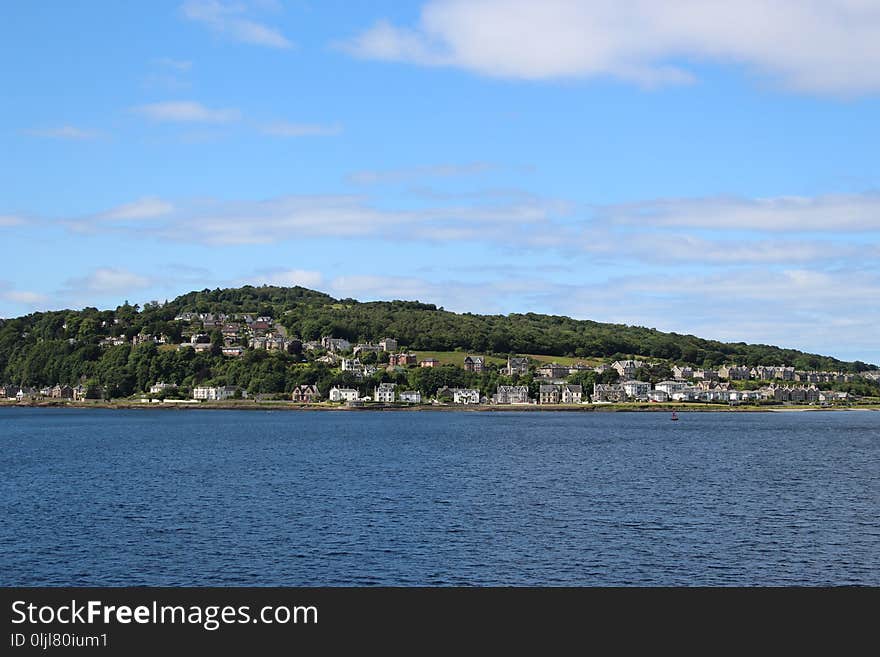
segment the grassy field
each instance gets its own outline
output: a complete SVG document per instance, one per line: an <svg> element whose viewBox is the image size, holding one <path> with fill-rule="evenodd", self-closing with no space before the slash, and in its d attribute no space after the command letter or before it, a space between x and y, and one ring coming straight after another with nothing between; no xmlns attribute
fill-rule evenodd
<svg viewBox="0 0 880 657"><path fill-rule="evenodd" d="M528 357L542 363L557 363L561 365L574 365L580 363L591 366L595 366L605 362L601 359L595 358L582 358L561 356L525 354L523 354Z"/></svg>
<svg viewBox="0 0 880 657"><path fill-rule="evenodd" d="M419 361L424 359L433 358L440 361L442 365L451 364L462 367L464 359L467 355L478 356L482 354L480 354L457 351L414 351ZM506 358L483 355L486 363L492 363L498 365L506 365Z"/></svg>

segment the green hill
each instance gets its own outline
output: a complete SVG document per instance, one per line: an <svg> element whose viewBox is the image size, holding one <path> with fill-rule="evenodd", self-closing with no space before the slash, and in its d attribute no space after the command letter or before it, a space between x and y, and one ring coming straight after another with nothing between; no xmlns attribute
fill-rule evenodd
<svg viewBox="0 0 880 657"><path fill-rule="evenodd" d="M421 353L468 352L504 357L510 354L529 354L540 360L584 361L589 363L633 356L708 367L729 363L749 365L789 365L806 370L865 371L877 366L767 345L721 342L645 328L531 313L502 315L457 314L429 304L412 301L362 302L351 299L335 299L323 293L299 287L248 287L194 291L163 304L151 303L141 308L126 303L113 310L84 309L34 313L24 317L0 320L0 382L38 386L94 380L115 395L135 394L159 379L184 385L212 381L281 393L302 382L328 381L334 376L325 365L308 361L298 351L281 353L247 349L241 358L226 358L219 353L218 333L214 332L215 350L198 353L188 350L162 349L151 343L134 346L129 342L136 335L165 336L170 343L177 343L194 325L174 319L182 313L246 313L256 316L270 316L283 325L288 336L307 341L330 335L355 342L376 341L386 336L395 337L402 347ZM455 385L459 368L443 367L433 377L445 376ZM113 347L99 344L108 337L123 337L128 343ZM455 362L449 355L442 362Z"/></svg>

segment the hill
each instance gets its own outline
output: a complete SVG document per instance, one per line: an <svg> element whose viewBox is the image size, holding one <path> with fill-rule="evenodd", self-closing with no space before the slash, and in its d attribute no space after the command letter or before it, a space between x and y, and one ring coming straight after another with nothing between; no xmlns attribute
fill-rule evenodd
<svg viewBox="0 0 880 657"><path fill-rule="evenodd" d="M539 360L595 361L638 357L710 368L726 363L749 365L791 365L798 369L857 372L878 369L874 366L765 344L727 343L646 328L532 313L501 315L458 314L418 301L359 302L353 299L335 299L326 294L300 287L246 286L241 288L194 291L162 304L151 302L142 307L125 303L114 310L83 309L33 313L24 317L0 320L0 382L38 386L94 380L117 396L145 390L153 382L162 380L193 384L205 381L225 382L268 392L285 392L298 383L330 380L329 368L304 357L297 348L279 354L245 348L242 357L231 359L219 353L224 341L217 327L175 319L186 313L267 316L283 327L287 336L304 342L330 335L354 342L374 342L386 336L395 337L401 346L420 353L470 352L506 358L507 354L528 354ZM175 345L191 332L205 331L215 344L211 351L177 350L154 344L154 338ZM442 362L455 360L447 355Z"/></svg>

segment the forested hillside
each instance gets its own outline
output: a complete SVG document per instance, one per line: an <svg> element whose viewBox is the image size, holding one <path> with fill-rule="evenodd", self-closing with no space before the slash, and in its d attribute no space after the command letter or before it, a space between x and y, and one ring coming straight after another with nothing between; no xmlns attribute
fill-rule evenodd
<svg viewBox="0 0 880 657"><path fill-rule="evenodd" d="M174 319L185 312L239 314L271 317L286 329L287 336L306 342L330 335L356 342L374 342L386 336L395 337L401 346L411 350L468 352L503 355L535 354L608 359L639 357L709 367L730 363L749 365L791 365L799 369L855 372L878 368L859 362L843 362L834 358L771 346L720 342L644 328L536 314L486 315L452 313L436 306L412 301L360 302L353 299L334 299L325 294L299 287L248 287L190 292L166 303L148 303L142 308L125 303L114 310L85 309L34 313L24 317L0 320L0 382L36 386L79 383L87 379L107 389L112 396L141 392L155 381L172 381L182 385L211 381L240 385L253 391L284 392L303 382L329 381L335 376L327 366L305 358L299 349L271 352L245 348L243 355L232 359L219 352L224 342L217 331L204 328L215 344L211 351L173 348L200 326ZM107 345L108 338L115 338L123 344Z"/></svg>

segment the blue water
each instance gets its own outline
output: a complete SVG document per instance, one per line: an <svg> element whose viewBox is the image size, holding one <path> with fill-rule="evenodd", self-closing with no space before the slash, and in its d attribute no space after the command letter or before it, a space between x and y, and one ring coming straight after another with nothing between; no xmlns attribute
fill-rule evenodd
<svg viewBox="0 0 880 657"><path fill-rule="evenodd" d="M880 584L880 412L738 413L681 413L677 423L664 413L520 413L172 411L131 411L0 408L0 585L790 585Z"/></svg>

